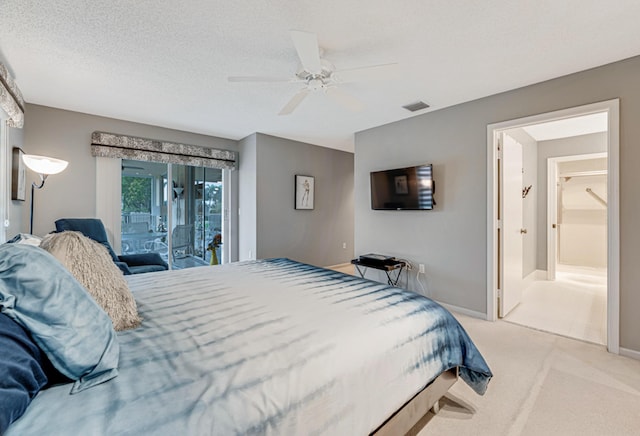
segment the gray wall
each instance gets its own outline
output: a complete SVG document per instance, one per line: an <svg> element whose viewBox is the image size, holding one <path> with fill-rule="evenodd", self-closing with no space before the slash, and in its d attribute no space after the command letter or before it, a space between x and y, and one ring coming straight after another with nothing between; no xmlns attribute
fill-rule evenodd
<svg viewBox="0 0 640 436"><path fill-rule="evenodd" d="M605 152L607 151L607 132L590 134L554 140L542 141L538 142L538 182L539 188L537 192L538 197L538 214L537 218L538 228L538 240L537 269L547 271L547 265L547 161L548 158Z"/></svg>
<svg viewBox="0 0 640 436"><path fill-rule="evenodd" d="M237 188L233 194L231 214L232 229L237 229L232 236L240 250L231 254L232 260L249 258L249 250L252 258L284 256L321 266L348 262L353 253L353 154L260 134L252 135L239 142L232 140L179 131L41 106L28 104L25 116L25 123L24 134L24 149L26 153L47 155L70 161L69 167L62 173L49 177L43 189L35 192L34 234L43 235L54 229L54 220L63 217L93 217L96 213L96 160L90 153L91 133L97 130L239 151L239 171L234 171L232 177ZM312 211L293 211L294 174L306 174L316 176L316 208ZM28 197L26 202L17 202L11 213L15 216L14 225L7 233L8 238L19 231L28 232ZM28 171L27 184L38 177ZM344 241L348 248L341 248Z"/></svg>
<svg viewBox="0 0 640 436"><path fill-rule="evenodd" d="M353 154L262 134L255 134L256 166L255 199L248 197L250 189L242 188L241 201L250 208L256 202L255 258L286 257L318 266L328 266L347 262L353 257ZM313 210L294 210L294 178L296 174L315 176L315 202ZM254 147L251 137L241 143L243 159L252 160L246 153ZM243 161L240 175L242 184L255 182L244 180L245 168ZM242 247L252 247L252 241L243 241ZM240 259L249 258L247 252L240 253ZM243 230L249 235L250 230L243 226ZM253 164L248 162L246 168L251 169ZM241 216L245 213L242 207ZM252 221L252 216L246 219Z"/></svg>
<svg viewBox="0 0 640 436"><path fill-rule="evenodd" d="M426 265L429 289L437 300L486 314L487 236L487 125L499 122L620 97L620 198L621 266L620 345L625 348L640 351L640 316L640 294L637 290L640 279L640 232L635 227L640 218L640 173L636 170L640 159L640 147L635 146L640 134L640 87L637 82L640 72L640 56L627 60L444 109L365 131L356 134L355 185L356 254L372 251L398 255ZM369 201L369 171L433 162L438 206L430 212L393 212L371 211Z"/></svg>
<svg viewBox="0 0 640 436"><path fill-rule="evenodd" d="M35 191L34 234L43 235L54 229L55 220L62 217L94 217L96 213L96 159L90 155L91 133L96 130L211 147L225 149L237 150L237 142L232 140L202 135L64 110L31 104L27 104L25 115L24 138L24 153L47 155L69 161L69 165L64 172L49 177L43 189ZM29 225L29 192L23 206L21 231L27 232ZM27 171L27 185L37 179L37 174ZM232 223L238 219L234 214L231 218Z"/></svg>

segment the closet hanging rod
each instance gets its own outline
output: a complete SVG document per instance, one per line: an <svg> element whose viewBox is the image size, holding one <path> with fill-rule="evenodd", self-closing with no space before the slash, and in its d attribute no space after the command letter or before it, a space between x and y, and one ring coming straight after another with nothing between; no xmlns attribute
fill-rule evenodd
<svg viewBox="0 0 640 436"><path fill-rule="evenodd" d="M591 195L594 199L604 206L607 207L607 201L602 198L591 190L591 188L586 188L586 192Z"/></svg>

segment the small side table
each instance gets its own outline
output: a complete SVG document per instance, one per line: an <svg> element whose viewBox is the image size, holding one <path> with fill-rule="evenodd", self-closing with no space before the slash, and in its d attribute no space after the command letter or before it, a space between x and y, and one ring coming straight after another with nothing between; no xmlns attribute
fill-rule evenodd
<svg viewBox="0 0 640 436"><path fill-rule="evenodd" d="M399 280L402 272L406 265L404 261L397 260L392 263L374 263L362 262L359 258L351 260L351 264L353 264L362 278L364 278L367 268L371 268L384 271L387 277L387 283L391 286L397 286ZM392 271L396 271L395 275Z"/></svg>

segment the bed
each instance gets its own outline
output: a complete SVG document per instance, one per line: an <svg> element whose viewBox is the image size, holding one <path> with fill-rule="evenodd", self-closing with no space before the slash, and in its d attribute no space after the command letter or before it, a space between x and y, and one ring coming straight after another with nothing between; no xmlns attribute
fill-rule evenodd
<svg viewBox="0 0 640 436"><path fill-rule="evenodd" d="M70 384L60 384L40 391L23 415L9 427L6 436L89 434L93 435L150 434L228 435L239 434L290 435L334 435L397 434L406 432L459 377L479 394L484 394L492 372L462 327L448 311L421 295L379 283L285 259L269 259L129 276L127 280L143 320L140 327L116 333L120 353L116 377L70 396Z"/></svg>

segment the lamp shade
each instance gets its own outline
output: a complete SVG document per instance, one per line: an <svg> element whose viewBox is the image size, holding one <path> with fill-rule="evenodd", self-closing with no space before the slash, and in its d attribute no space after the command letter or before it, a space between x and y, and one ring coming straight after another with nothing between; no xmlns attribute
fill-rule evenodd
<svg viewBox="0 0 640 436"><path fill-rule="evenodd" d="M67 161L49 157L25 154L23 156L23 160L26 166L33 171L39 174L48 175L60 173L67 167L68 163Z"/></svg>

